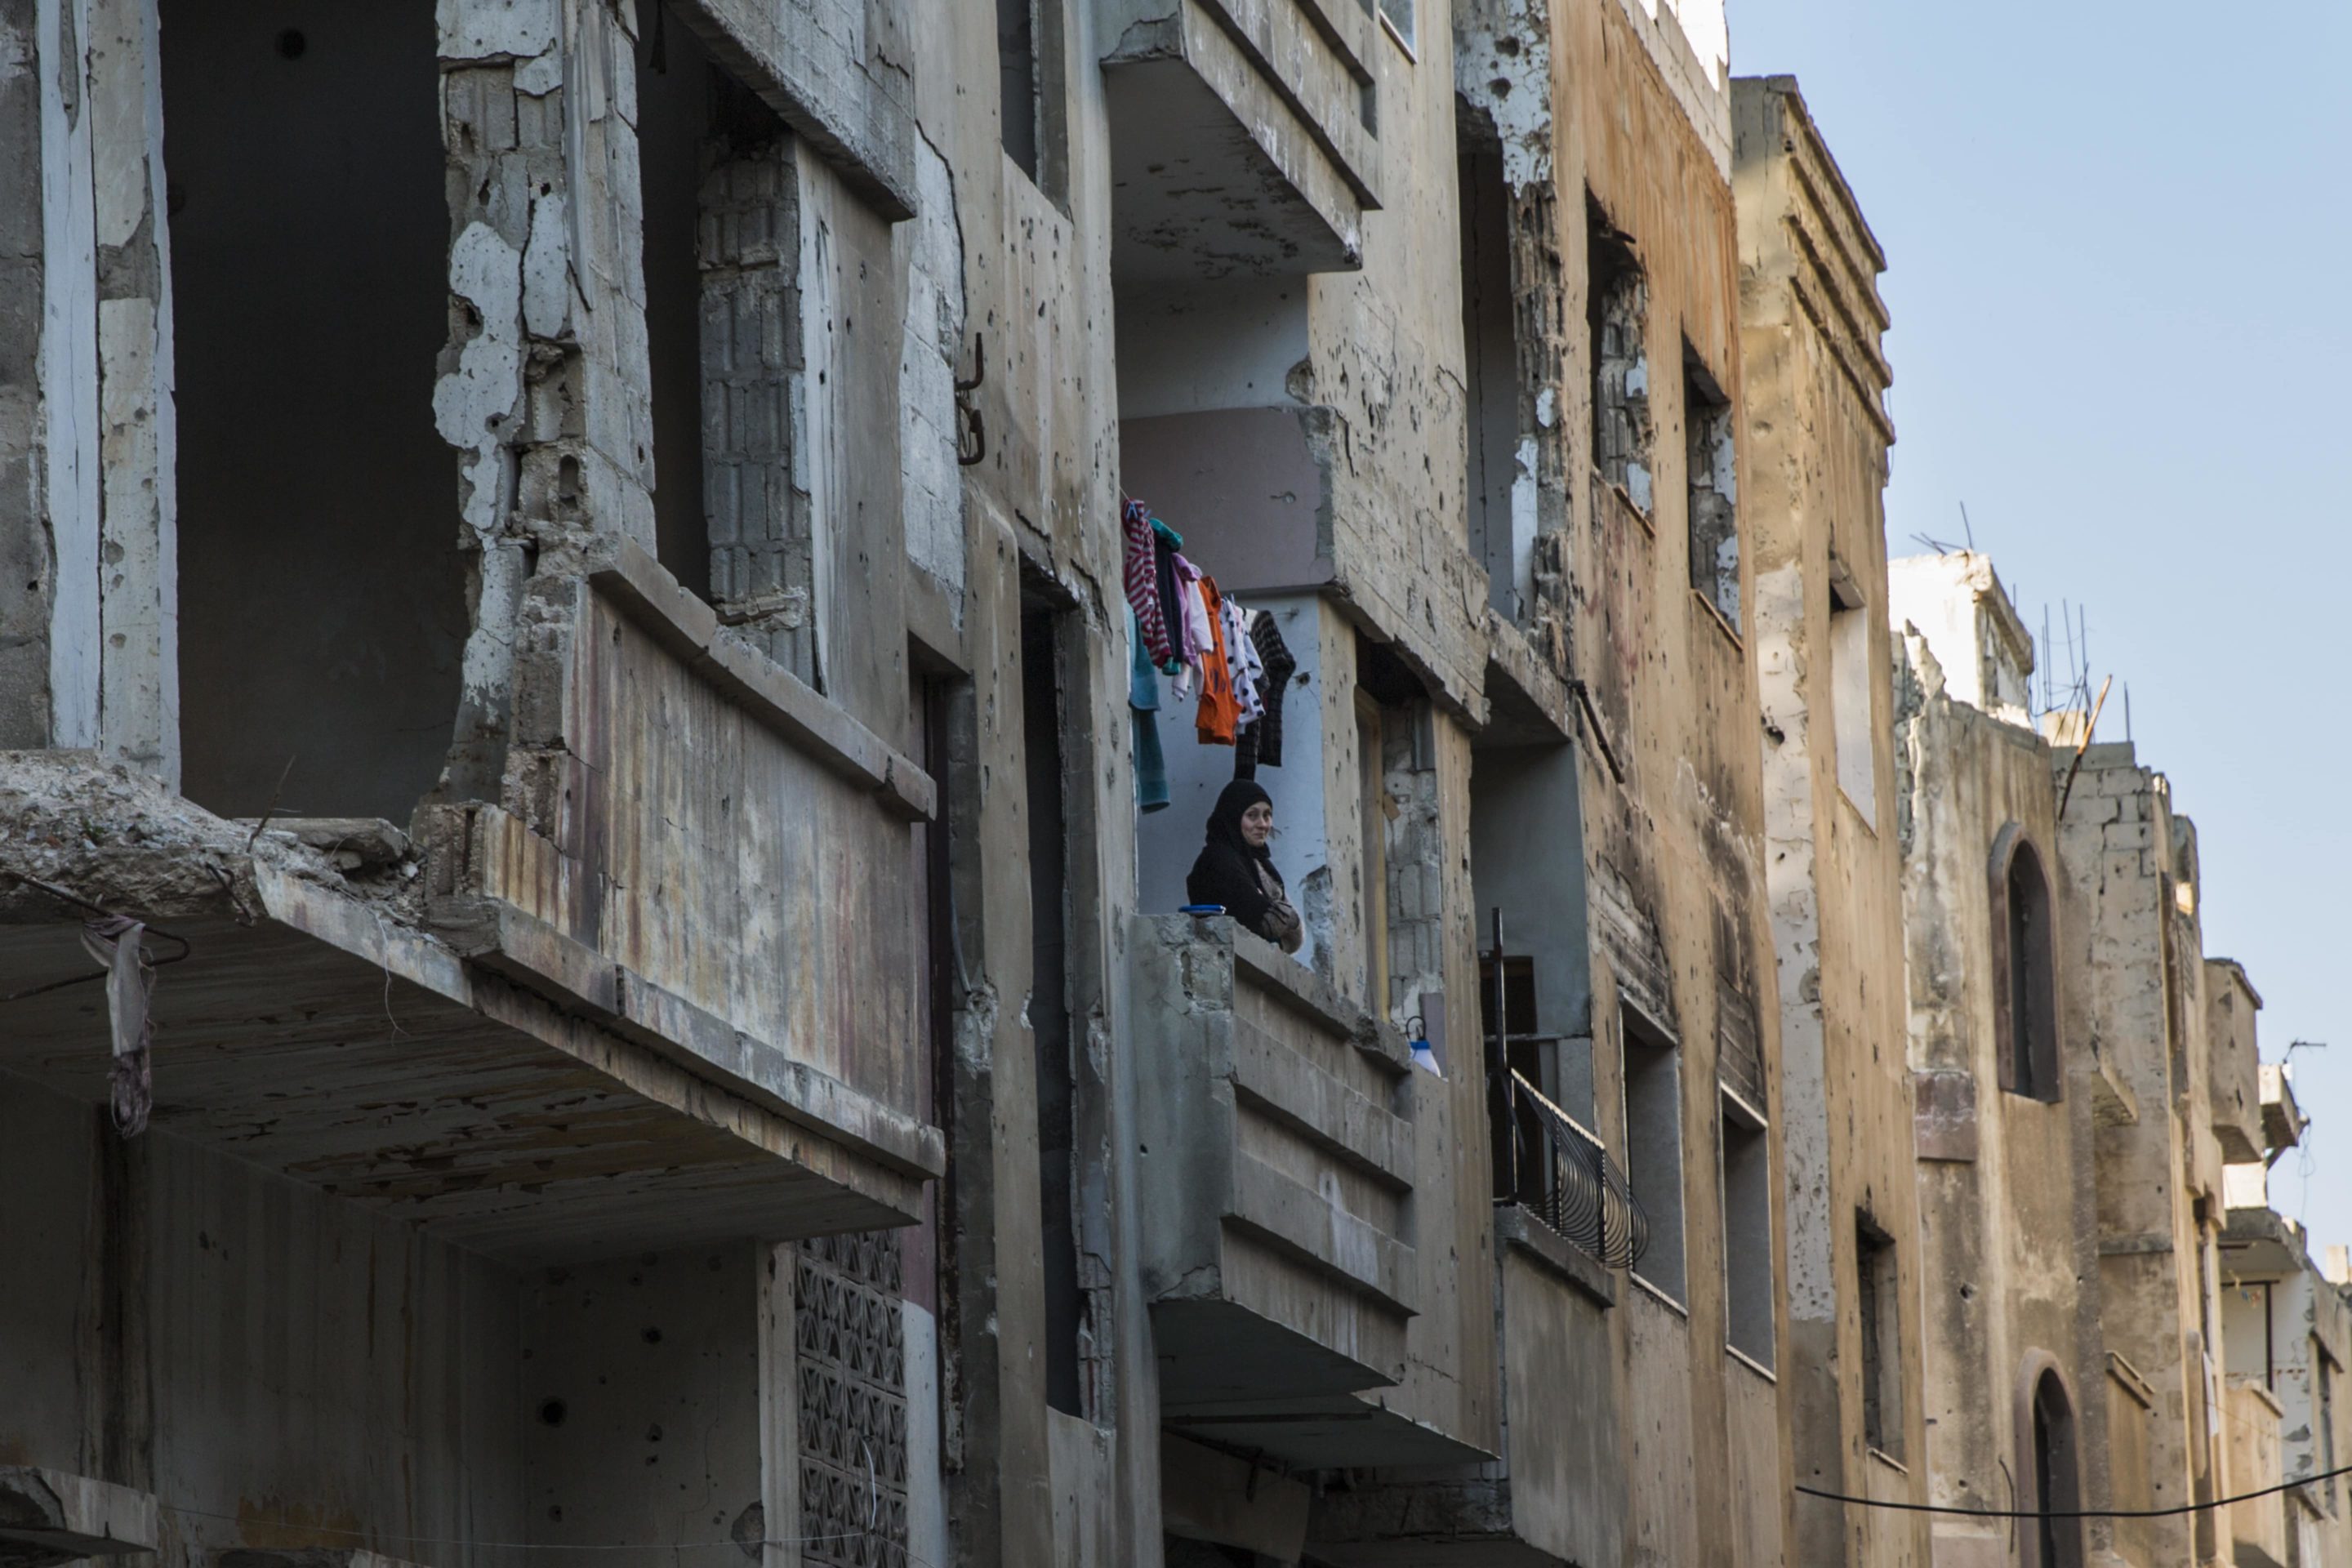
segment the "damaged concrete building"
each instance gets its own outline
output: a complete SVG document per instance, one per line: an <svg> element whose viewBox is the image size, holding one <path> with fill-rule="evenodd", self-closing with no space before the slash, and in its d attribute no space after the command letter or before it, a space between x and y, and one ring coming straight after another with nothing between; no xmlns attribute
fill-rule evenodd
<svg viewBox="0 0 2352 1568"><path fill-rule="evenodd" d="M2151 1496L2327 1469L2343 1298L2238 1199L2281 1141L2252 1051L2251 986L2205 961L2194 927L2194 847L2105 867L2176 834L2160 785L2124 753L2053 746L2001 707L2031 649L1946 651L1990 601L1886 566L1884 257L1789 78L1734 81L1714 0L448 0L321 8L245 0L0 0L0 1564L114 1557L178 1568L478 1568L636 1554L842 1567L1967 1564L1943 1523L1872 1506L1971 1496L1993 1428L1947 1458L1944 1411L1990 1374L1956 1366L1937 1290L2031 1225L2013 1347L2041 1346L2082 1403L2111 1350L2146 1385ZM1990 1017L1983 859L2012 822L2044 871L2042 930L2098 942L2050 988L2063 1104L1996 1105L1990 1024L1920 1032L1934 1003ZM1194 898L1204 818L1241 777L1271 804L1287 926ZM2191 1452L2198 1309L2235 1311L2211 1382L2273 1426ZM2218 1525L2333 1542L2334 1490ZM2057 1184L1969 1186L1964 1140L2026 1151ZM2082 1496L2122 1498L2084 1417ZM2152 1343L2126 1345L2098 1312L2132 1291ZM2284 1325L2255 1355L2224 1281ZM2165 1185L2106 1193L2093 1150Z"/></svg>
<svg viewBox="0 0 2352 1568"><path fill-rule="evenodd" d="M2332 1405L2347 1301L2309 1266L2298 1228L2268 1207L2266 1167L2305 1134L2284 1069L2259 1062L2254 1022L2262 1002L2240 964L2204 953L2196 829L2128 742L2094 742L2084 710L2031 714L2036 648L1987 558L1959 552L1895 563L1890 603L1904 641L1896 669L1897 755L1919 1204L1926 1250L1927 1478L1939 1508L2057 1513L2022 1521L1954 1514L1935 1521L1937 1563L2303 1565L2334 1561L2337 1509L2324 1475L2343 1419Z"/></svg>
<svg viewBox="0 0 2352 1568"><path fill-rule="evenodd" d="M1889 319L1875 285L1885 258L1791 78L1740 80L1735 100L1750 512L1755 521L1755 598L1766 790L1766 850L1780 1000L1788 1329L1780 1373L1790 1412L1792 1474L1816 1490L1913 1506L1926 1502L1921 1368L1919 1207L1914 1193L1910 1079L1903 1052L1901 856L1895 833L1884 492L1894 432L1885 402L1891 377L1880 342ZM1927 1516L1798 1495L1790 1560L1809 1564L1929 1563Z"/></svg>

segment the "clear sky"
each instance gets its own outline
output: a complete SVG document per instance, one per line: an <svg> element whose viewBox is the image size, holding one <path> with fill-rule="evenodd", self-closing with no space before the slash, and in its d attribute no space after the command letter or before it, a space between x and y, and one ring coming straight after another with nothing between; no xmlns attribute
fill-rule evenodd
<svg viewBox="0 0 2352 1568"><path fill-rule="evenodd" d="M2098 738L2125 739L2124 686L2139 760L2164 772L2200 833L2207 951L2242 961L2266 1004L2259 1020L2264 1060L2278 1060L2296 1038L2330 1044L2293 1055L2296 1090L2315 1124L2273 1171L2273 1205L2309 1225L2313 1247L2352 1240L2352 998L2343 910L2352 886L2347 595L2352 595L2352 5L2310 0L2244 7L2116 0L1729 0L1730 55L1736 75L1793 74L1886 254L1895 446L1888 501L1890 552L1916 553L1915 532L1959 542L1962 506L2037 632L2047 603L2054 634L2062 600L2084 608L2092 679L2117 678Z"/></svg>

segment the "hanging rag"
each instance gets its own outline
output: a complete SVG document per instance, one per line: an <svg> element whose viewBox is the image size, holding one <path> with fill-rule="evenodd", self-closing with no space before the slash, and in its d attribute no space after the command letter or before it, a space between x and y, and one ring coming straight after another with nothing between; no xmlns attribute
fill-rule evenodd
<svg viewBox="0 0 2352 1568"><path fill-rule="evenodd" d="M1164 809L1171 804L1170 784L1158 728L1159 676L1148 653L1137 618L1131 614L1132 647L1129 700L1139 812L1146 814Z"/></svg>
<svg viewBox="0 0 2352 1568"><path fill-rule="evenodd" d="M152 1106L151 1025L150 1011L154 973L143 951L144 923L126 917L111 915L84 922L84 949L107 971L106 988L110 1014L112 1063L109 1079L111 1118L120 1136L135 1138L146 1129Z"/></svg>
<svg viewBox="0 0 2352 1568"><path fill-rule="evenodd" d="M1298 663L1285 643L1271 614L1259 610L1250 619L1249 640L1265 676L1258 685L1265 711L1250 729L1255 740L1254 762L1268 766L1281 766L1283 698Z"/></svg>
<svg viewBox="0 0 2352 1568"><path fill-rule="evenodd" d="M1174 658L1158 583L1158 542L1143 503L1130 500L1124 503L1121 514L1124 591L1139 629L1140 645L1154 666L1163 666Z"/></svg>
<svg viewBox="0 0 2352 1568"><path fill-rule="evenodd" d="M1184 661L1182 604L1175 563L1179 559L1176 548L1162 532L1163 526L1156 518L1151 521L1155 588L1170 652L1157 663L1162 673L1174 675Z"/></svg>
<svg viewBox="0 0 2352 1568"><path fill-rule="evenodd" d="M1221 599L1213 579L1203 574L1195 585L1204 612L1208 645L1202 659L1202 692L1196 717L1196 736L1202 744L1234 745L1239 712L1222 632Z"/></svg>

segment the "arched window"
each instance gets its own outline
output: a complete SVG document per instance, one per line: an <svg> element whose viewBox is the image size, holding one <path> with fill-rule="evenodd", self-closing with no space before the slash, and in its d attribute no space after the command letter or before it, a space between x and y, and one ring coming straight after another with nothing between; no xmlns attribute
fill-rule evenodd
<svg viewBox="0 0 2352 1568"><path fill-rule="evenodd" d="M2019 825L2011 823L1997 837L1990 867L1997 1050L2000 1088L2021 1095L2053 1103L2063 1097L2057 1030L2054 905L2040 854Z"/></svg>
<svg viewBox="0 0 2352 1568"><path fill-rule="evenodd" d="M2081 1520L2053 1516L2081 1509L2074 1410L2063 1380L2054 1367L2046 1367L2034 1378L2030 1404L2032 1477L2035 1509L2043 1515L2035 1523L2034 1538L2038 1551L2032 1568L2081 1568L2083 1557Z"/></svg>

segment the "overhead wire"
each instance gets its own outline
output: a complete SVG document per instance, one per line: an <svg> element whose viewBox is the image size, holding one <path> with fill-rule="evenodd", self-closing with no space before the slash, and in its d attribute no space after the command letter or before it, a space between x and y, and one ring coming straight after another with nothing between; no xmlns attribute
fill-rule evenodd
<svg viewBox="0 0 2352 1568"><path fill-rule="evenodd" d="M2054 1519L2160 1519L2182 1516L2254 1500L2352 1473L2352 1464L2297 1478L2263 1489L2217 1500L2152 1510L2003 1510L1915 1503L1853 1496L1798 1484L1794 1489L1798 1493L1825 1500L1889 1510L1975 1518L2024 1520Z"/></svg>

